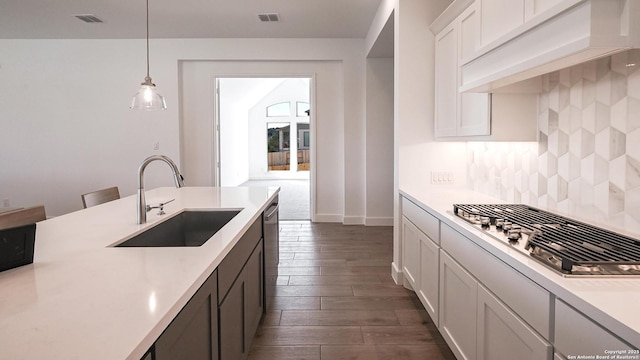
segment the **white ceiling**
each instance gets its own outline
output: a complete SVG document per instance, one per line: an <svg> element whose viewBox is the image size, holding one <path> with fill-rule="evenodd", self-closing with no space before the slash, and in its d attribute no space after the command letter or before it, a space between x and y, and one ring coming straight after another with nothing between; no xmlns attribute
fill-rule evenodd
<svg viewBox="0 0 640 360"><path fill-rule="evenodd" d="M150 37L155 38L364 38L381 0L167 0L150 0ZM145 0L0 0L0 39L37 39L145 38ZM75 18L75 14L93 14L105 22L89 25ZM280 22L263 23L258 20L257 13L279 13Z"/></svg>

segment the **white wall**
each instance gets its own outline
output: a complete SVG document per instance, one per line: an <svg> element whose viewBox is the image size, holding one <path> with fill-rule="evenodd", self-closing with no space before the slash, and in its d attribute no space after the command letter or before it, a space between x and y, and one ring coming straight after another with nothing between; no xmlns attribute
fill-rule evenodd
<svg viewBox="0 0 640 360"><path fill-rule="evenodd" d="M394 91L393 85L394 81L393 58L367 58L366 93L367 112L366 127L366 215L365 224L370 225L393 225L394 165L394 123L393 119L394 111L393 107Z"/></svg>
<svg viewBox="0 0 640 360"><path fill-rule="evenodd" d="M251 143L249 139L249 111L258 101L282 83L285 79L275 78L220 78L219 83L220 94L219 107L220 114L219 118L221 133L220 139L221 147L220 162L221 186L237 186L249 180L249 163L250 155L249 150Z"/></svg>
<svg viewBox="0 0 640 360"><path fill-rule="evenodd" d="M345 197L345 153L352 144L345 144L345 106L343 102L352 97L343 96L344 70L343 61L297 61L283 62L267 61L243 62L191 61L182 63L182 69L184 82L182 86L185 94L207 87L206 83L213 77L223 74L262 76L313 76L315 87L311 92L318 106L313 124L312 135L317 150L312 155L312 174L315 191L312 195L312 215L316 221L343 221L345 204L351 200L351 194ZM213 116L213 103L204 101L191 103L183 108L183 144L188 145L183 151L185 175L201 171L212 163L209 136L212 132L212 122L208 120ZM364 103L361 115L349 121L357 121L359 117L364 121ZM347 106L357 108L359 104L355 102ZM209 185L209 183L199 183L195 185ZM193 132L190 128L198 130Z"/></svg>
<svg viewBox="0 0 640 360"><path fill-rule="evenodd" d="M151 76L168 103L168 110L160 112L137 112L127 108L145 74L145 45L143 39L130 40L0 40L0 174L0 199L9 199L12 206L44 204L49 215L59 215L82 208L79 194L112 185L120 186L122 196L135 194L137 167L146 156L162 152L177 161L183 170L189 169L186 183L194 185L211 174L203 174L192 165L210 160L212 143L208 142L182 143L180 134L190 131L211 131L204 123L212 119L213 110L209 103L213 93L212 77L216 74L254 74L299 72L316 75L316 102L337 108L340 115L328 129L317 128L316 134L319 144L325 139L333 139L315 154L319 170L316 210L323 220L342 221L344 217L363 217L364 173L362 166L346 166L347 162L364 163L364 45L364 40L304 39L176 39L151 41ZM165 164L150 165L147 172L146 188L173 185ZM339 94L339 103L328 99L324 88L332 95ZM272 64L270 69L256 67L255 61ZM355 132L353 139L345 144L345 133L350 137ZM317 116L324 113L323 105L319 105ZM158 151L152 150L155 142L161 144ZM136 212L132 209L132 222Z"/></svg>
<svg viewBox="0 0 640 360"><path fill-rule="evenodd" d="M427 27L451 1L447 0L432 1L428 2L419 0L387 0L394 2L394 119L396 179L396 189L431 188L437 192L442 185L432 186L429 182L431 171L448 171L454 173L455 183L451 186L464 186L466 175L466 144L462 142L458 143L435 142L434 135L434 36ZM399 228L400 218L399 196L396 190L394 196L394 256L391 274L398 283L402 283L401 245ZM387 9L384 1L379 8Z"/></svg>
<svg viewBox="0 0 640 360"><path fill-rule="evenodd" d="M252 106L249 112L249 177L251 180L274 179L309 179L310 171L295 171L292 164L290 171L268 171L267 156L267 140L266 135L267 123L275 123L279 122L292 123L309 123L309 117L296 117L296 102L309 102L310 85L309 78L299 78L297 79L287 79L263 98ZM267 118L266 113L266 107L280 102L289 102L291 107L291 116L287 117L275 117ZM294 139L298 134L292 131L290 136L291 138L291 148L295 149L293 143Z"/></svg>
<svg viewBox="0 0 640 360"><path fill-rule="evenodd" d="M171 68L175 77L176 62L171 67L152 57L151 74L161 93L167 97L170 110L162 112L139 112L128 109L131 100L145 76L145 40L0 40L0 198L10 200L12 206L26 206L44 203L48 216L58 215L82 208L80 194L114 185L120 187L122 196L135 193L138 166L144 158L154 153L163 153L178 161L178 100L174 82L162 69ZM154 163L147 169L146 188L172 184L170 172L164 163ZM157 152L152 149L156 141L161 146ZM131 220L135 222L135 209L131 208Z"/></svg>

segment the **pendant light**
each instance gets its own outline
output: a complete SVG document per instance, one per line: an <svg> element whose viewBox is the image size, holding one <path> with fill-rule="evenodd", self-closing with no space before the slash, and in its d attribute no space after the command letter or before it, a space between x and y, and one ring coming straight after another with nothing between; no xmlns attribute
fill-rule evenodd
<svg viewBox="0 0 640 360"><path fill-rule="evenodd" d="M149 74L149 0L146 0L146 56L147 74L144 80L141 84L141 89L134 95L131 105L131 109L152 110L166 110L166 103L164 97L159 94L156 89L156 85L152 83L152 80Z"/></svg>

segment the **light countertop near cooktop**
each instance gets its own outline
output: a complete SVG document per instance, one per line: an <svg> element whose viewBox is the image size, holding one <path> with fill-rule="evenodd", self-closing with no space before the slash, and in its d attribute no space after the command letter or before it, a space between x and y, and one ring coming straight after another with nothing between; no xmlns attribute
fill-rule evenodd
<svg viewBox="0 0 640 360"><path fill-rule="evenodd" d="M136 197L132 196L37 223L34 263L0 273L0 359L140 359L166 327L224 258L230 250L279 192L279 187L241 187L233 188L185 187L181 188L159 188L146 192L147 205L176 199L165 206L166 215L158 216L154 210L148 213L147 224L136 225ZM109 246L140 232L184 210L190 209L244 209L201 247L139 248L118 248Z"/></svg>
<svg viewBox="0 0 640 360"><path fill-rule="evenodd" d="M453 204L497 204L506 202L487 195L462 188L434 189L435 188L401 189L400 194L412 201L477 244L571 305L613 332L635 347L640 349L640 313L636 310L640 302L640 278L618 277L610 278L566 278L536 261L536 260L515 250L491 237L453 214ZM638 234L622 229L613 229L609 228L633 237L640 238ZM580 220L599 226L604 225L597 221L581 218ZM555 212L561 215L571 217L571 215Z"/></svg>

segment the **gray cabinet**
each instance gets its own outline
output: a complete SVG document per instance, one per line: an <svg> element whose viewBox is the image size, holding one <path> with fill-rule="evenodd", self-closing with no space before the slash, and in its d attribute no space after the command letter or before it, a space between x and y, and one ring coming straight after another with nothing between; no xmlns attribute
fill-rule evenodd
<svg viewBox="0 0 640 360"><path fill-rule="evenodd" d="M217 293L217 272L214 271L202 286L161 335L155 343L155 360L187 359L196 360L209 360L218 359L218 324Z"/></svg>
<svg viewBox="0 0 640 360"><path fill-rule="evenodd" d="M249 229L242 238L225 258L218 268L219 316L220 346L220 358L227 360L238 360L246 358L264 310L264 250L262 238L262 222L260 218Z"/></svg>
<svg viewBox="0 0 640 360"><path fill-rule="evenodd" d="M153 350L146 354L143 359L148 360L154 352L154 360L171 360L178 359L201 360L240 360L246 358L264 311L264 248L262 238L262 217L253 223L242 237L234 246L222 262L175 318L154 344Z"/></svg>
<svg viewBox="0 0 640 360"><path fill-rule="evenodd" d="M262 241L260 241L249 258L240 274L231 287L226 296L221 302L219 307L220 315L220 353L221 359L245 359L249 350L263 313L263 257Z"/></svg>

